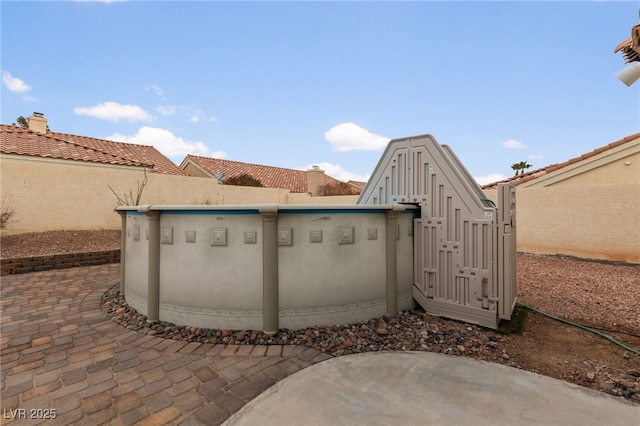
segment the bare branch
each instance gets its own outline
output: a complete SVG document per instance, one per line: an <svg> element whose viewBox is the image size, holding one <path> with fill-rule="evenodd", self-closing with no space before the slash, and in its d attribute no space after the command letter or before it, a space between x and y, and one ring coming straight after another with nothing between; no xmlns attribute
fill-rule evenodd
<svg viewBox="0 0 640 426"><path fill-rule="evenodd" d="M148 182L148 178L147 174L146 169L143 169L144 173L144 177L143 182L137 181L137 193L134 199L133 191L129 188L129 193L124 192L124 199L109 185L107 185L116 198L118 206L139 206L142 198L143 192Z"/></svg>

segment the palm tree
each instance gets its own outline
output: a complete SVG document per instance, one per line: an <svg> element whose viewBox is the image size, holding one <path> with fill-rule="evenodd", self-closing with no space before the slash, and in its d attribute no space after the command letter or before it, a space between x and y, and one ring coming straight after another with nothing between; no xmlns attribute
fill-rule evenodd
<svg viewBox="0 0 640 426"><path fill-rule="evenodd" d="M517 176L521 174L524 174L524 170L529 168L533 166L529 164L525 161L520 161L522 162L512 164L511 168L515 171L515 176Z"/></svg>
<svg viewBox="0 0 640 426"><path fill-rule="evenodd" d="M526 161L518 163L520 164L521 174L524 174L526 169L527 169L533 166L529 164Z"/></svg>
<svg viewBox="0 0 640 426"><path fill-rule="evenodd" d="M511 167L515 172L515 176L517 176L518 175L520 170L521 170L521 164L523 163L513 163Z"/></svg>

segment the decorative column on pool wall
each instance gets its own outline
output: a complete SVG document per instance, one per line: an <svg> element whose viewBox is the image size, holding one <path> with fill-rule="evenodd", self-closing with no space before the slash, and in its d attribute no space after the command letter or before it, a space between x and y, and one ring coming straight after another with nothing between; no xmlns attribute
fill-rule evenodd
<svg viewBox="0 0 640 426"><path fill-rule="evenodd" d="M141 210L148 216L149 236L148 241L149 247L148 254L149 258L148 273L148 298L147 319L154 321L159 320L159 309L160 299L159 295L160 277L160 212L156 211L151 211L147 208Z"/></svg>
<svg viewBox="0 0 640 426"><path fill-rule="evenodd" d="M125 270L126 264L125 260L126 252L126 239L127 235L126 226L126 219L127 211L116 211L121 216L121 220L120 255L120 283L119 287L121 296L124 296L125 290Z"/></svg>
<svg viewBox="0 0 640 426"><path fill-rule="evenodd" d="M397 250L398 228L398 216L400 212L405 210L404 206L393 204L391 210L386 211L386 279L387 301L387 315L396 315L398 311L397 292Z"/></svg>
<svg viewBox="0 0 640 426"><path fill-rule="evenodd" d="M274 334L279 329L279 307L278 300L279 296L278 279L278 246L277 223L278 209L277 205L260 206L260 213L262 217L263 253L263 331L268 334Z"/></svg>

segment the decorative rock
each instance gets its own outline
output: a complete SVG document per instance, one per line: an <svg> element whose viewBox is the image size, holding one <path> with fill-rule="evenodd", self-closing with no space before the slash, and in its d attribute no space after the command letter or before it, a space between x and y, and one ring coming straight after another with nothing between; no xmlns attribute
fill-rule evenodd
<svg viewBox="0 0 640 426"><path fill-rule="evenodd" d="M216 344L255 345L297 345L314 349L331 356L339 356L353 353L387 351L426 351L453 355L470 354L475 358L488 360L514 366L518 361L517 356L512 362L506 350L497 351L504 339L494 332L479 327L435 317L423 312L403 311L392 317L375 318L351 324L293 330L282 329L269 336L258 330L219 330L177 325L163 321L150 321L127 304L119 291L119 285L115 285L103 295L101 302L102 309L111 320L129 329L167 339ZM619 376L612 376L611 372L595 367L595 371L589 372L580 379L601 391L629 399L634 402L640 402L640 371L636 368L620 372Z"/></svg>

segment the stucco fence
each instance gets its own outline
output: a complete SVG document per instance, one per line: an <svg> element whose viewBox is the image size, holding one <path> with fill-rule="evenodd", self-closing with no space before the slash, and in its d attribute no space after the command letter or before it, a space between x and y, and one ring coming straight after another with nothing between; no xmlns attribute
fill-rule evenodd
<svg viewBox="0 0 640 426"><path fill-rule="evenodd" d="M12 234L58 230L83 230L120 229L120 218L114 211L118 201L109 186L122 198L131 191L136 197L138 185L142 183L145 173L141 168L107 165L78 161L66 161L36 157L9 155L0 155L0 181L2 208L16 212L3 234ZM225 205L234 204L354 204L358 196L313 197L307 194L292 193L283 189L244 187L218 184L217 180L208 178L165 175L146 172L148 181L139 204Z"/></svg>
<svg viewBox="0 0 640 426"><path fill-rule="evenodd" d="M557 254L573 256L582 258L640 263L640 184L597 185L573 185L523 188L516 186L517 210L517 243L518 251L540 254ZM497 201L495 190L485 190L486 196Z"/></svg>
<svg viewBox="0 0 640 426"><path fill-rule="evenodd" d="M586 258L640 263L640 183L608 185L555 185L543 187L517 188L517 209L518 251L542 254L563 254ZM114 211L116 200L108 185L122 195L130 190L135 194L138 182L142 182L144 175L143 169L13 155L0 155L0 183L2 207L12 209L16 214L2 234L9 234L57 230L120 229L120 218ZM148 183L143 193L141 204L227 205L232 204L355 204L358 196L326 197L312 197L306 194L294 194L282 189L255 188L220 185L214 179L174 176L147 173ZM497 201L495 190L485 190L486 196Z"/></svg>

